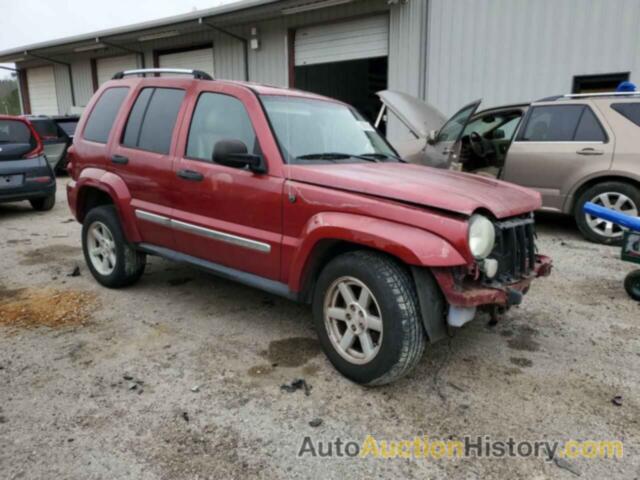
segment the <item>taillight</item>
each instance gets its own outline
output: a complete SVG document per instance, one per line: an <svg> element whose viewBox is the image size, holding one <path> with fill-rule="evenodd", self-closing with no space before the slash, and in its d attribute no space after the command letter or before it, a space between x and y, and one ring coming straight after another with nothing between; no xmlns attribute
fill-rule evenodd
<svg viewBox="0 0 640 480"><path fill-rule="evenodd" d="M32 135L36 142L36 145L33 150L24 155L24 158L35 158L43 154L44 152L43 144L39 135L30 122L25 122L31 131Z"/></svg>

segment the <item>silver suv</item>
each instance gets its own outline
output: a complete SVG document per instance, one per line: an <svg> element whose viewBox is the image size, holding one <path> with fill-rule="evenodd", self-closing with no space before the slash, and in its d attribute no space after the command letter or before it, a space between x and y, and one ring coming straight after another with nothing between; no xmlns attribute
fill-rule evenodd
<svg viewBox="0 0 640 480"><path fill-rule="evenodd" d="M478 112L479 100L464 107L448 120L434 108L415 98L398 92L384 91L378 94L383 102L383 109L388 109L406 125L416 138L410 141L395 143L398 150L408 161L443 168L449 168L498 178L537 190L542 196L544 209L573 215L582 234L588 239L598 243L618 244L622 241L623 229L609 222L582 213L583 203L590 201L637 217L640 211L640 93L604 93L568 95L546 98L533 103L502 106Z"/></svg>

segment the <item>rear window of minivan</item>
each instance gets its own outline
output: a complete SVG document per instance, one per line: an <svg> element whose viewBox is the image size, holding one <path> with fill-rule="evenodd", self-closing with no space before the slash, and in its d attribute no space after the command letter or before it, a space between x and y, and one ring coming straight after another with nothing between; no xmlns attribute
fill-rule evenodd
<svg viewBox="0 0 640 480"><path fill-rule="evenodd" d="M110 134L114 123L121 106L127 96L129 89L128 87L114 87L104 91L91 112L83 133L84 139L95 142L102 143L107 143Z"/></svg>
<svg viewBox="0 0 640 480"><path fill-rule="evenodd" d="M19 143L27 143L34 144L36 139L33 139L31 130L29 128L23 121L0 119L0 144Z"/></svg>

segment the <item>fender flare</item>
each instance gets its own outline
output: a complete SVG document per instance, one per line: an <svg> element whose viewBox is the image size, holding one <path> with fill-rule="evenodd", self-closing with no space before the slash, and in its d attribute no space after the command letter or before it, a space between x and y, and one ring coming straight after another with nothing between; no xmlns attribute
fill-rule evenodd
<svg viewBox="0 0 640 480"><path fill-rule="evenodd" d="M467 261L448 241L428 231L408 225L356 214L333 212L317 213L310 218L300 236L300 240L296 248L296 253L291 263L289 274L289 286L292 291L301 291L305 285L314 256L314 251L319 242L326 240L344 241L383 252L396 257L406 264L427 267L441 267L467 265Z"/></svg>
<svg viewBox="0 0 640 480"><path fill-rule="evenodd" d="M130 206L132 197L128 188L122 178L115 174L98 168L85 168L80 174L76 181L75 187L78 194L78 204L82 203L83 195L83 189L90 188L94 188L102 191L110 196L117 211L125 236L128 241L133 243L140 242L141 238L138 231L134 213ZM80 220L86 213L77 208L77 216Z"/></svg>

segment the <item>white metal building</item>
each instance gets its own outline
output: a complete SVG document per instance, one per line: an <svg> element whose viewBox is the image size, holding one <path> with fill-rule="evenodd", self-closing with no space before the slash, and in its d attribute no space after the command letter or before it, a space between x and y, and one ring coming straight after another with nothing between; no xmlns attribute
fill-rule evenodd
<svg viewBox="0 0 640 480"><path fill-rule="evenodd" d="M640 0L243 0L236 3L179 16L17 48L0 53L0 62L14 62L18 66L24 112L39 114L63 114L86 104L96 89L118 71L140 67L198 68L220 78L244 80L311 90L346 100L371 118L378 106L374 92L386 88L403 91L427 100L448 115L470 100L484 97L484 107L524 101L560 93L613 88L621 79L640 80ZM390 124L390 137L405 135L395 123Z"/></svg>

